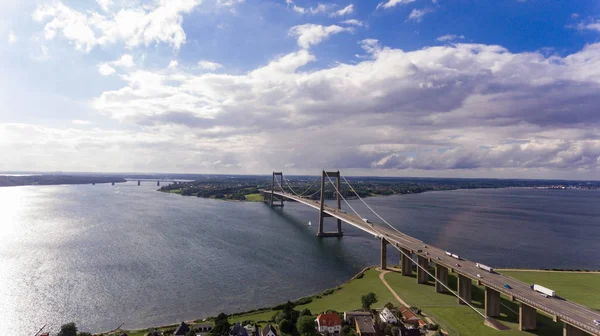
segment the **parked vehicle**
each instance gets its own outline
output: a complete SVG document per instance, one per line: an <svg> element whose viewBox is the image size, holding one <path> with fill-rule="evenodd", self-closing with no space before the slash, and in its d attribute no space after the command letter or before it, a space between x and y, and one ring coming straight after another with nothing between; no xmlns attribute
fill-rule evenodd
<svg viewBox="0 0 600 336"><path fill-rule="evenodd" d="M552 297L556 296L556 292L555 291L537 284L533 284L529 287L533 290L549 296Z"/></svg>
<svg viewBox="0 0 600 336"><path fill-rule="evenodd" d="M488 272L493 273L494 273L493 268L483 264L477 263L476 262L476 267L480 269L482 269Z"/></svg>
<svg viewBox="0 0 600 336"><path fill-rule="evenodd" d="M508 289L512 289L512 287L510 285L506 284L504 284L504 287Z"/></svg>

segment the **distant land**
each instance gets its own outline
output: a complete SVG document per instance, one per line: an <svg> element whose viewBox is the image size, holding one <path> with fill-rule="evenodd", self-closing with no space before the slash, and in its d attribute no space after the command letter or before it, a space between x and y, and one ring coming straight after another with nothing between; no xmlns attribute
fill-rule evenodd
<svg viewBox="0 0 600 336"><path fill-rule="evenodd" d="M472 179L450 178L419 178L367 177L345 177L353 186L356 192L362 197L402 194L413 194L431 191L438 191L462 189L499 188L519 187L544 188L560 190L567 189L600 189L600 182L596 181L537 180L511 179ZM271 189L271 176L217 176L213 175L186 182L178 182L160 187L160 191L198 197L231 200L262 201L263 199L259 192L260 188ZM282 182L274 184L276 189L282 188L288 192L308 197L317 200L320 196L320 177L310 176L287 176ZM341 192L345 197L352 198L354 194L342 179ZM332 185L328 182L325 191L325 199L331 199L336 195Z"/></svg>
<svg viewBox="0 0 600 336"><path fill-rule="evenodd" d="M0 187L15 186L40 185L53 185L76 184L108 183L119 183L126 182L125 178L116 176L103 176L65 175L59 174L57 175L52 174L48 175L0 175Z"/></svg>

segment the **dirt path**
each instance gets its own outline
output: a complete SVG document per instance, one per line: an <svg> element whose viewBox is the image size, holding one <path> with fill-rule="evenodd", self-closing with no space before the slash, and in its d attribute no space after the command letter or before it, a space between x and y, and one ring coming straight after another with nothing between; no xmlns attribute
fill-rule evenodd
<svg viewBox="0 0 600 336"><path fill-rule="evenodd" d="M404 306L408 308L409 307L410 307L406 302L402 300L400 296L395 292L385 279L384 277L385 275L386 274L390 272L389 270L380 270L380 272L379 277L382 282L388 289L393 295L397 300L399 302Z"/></svg>

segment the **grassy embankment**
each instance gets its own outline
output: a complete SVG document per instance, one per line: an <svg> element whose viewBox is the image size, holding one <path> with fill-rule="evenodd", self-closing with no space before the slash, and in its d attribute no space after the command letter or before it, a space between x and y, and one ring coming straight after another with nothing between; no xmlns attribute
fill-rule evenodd
<svg viewBox="0 0 600 336"><path fill-rule="evenodd" d="M259 193L254 193L256 194L250 194L244 195L246 201L257 202L263 202L264 200L263 196Z"/></svg>
<svg viewBox="0 0 600 336"><path fill-rule="evenodd" d="M394 288L401 298L409 304L421 308L423 312L450 331L461 335L523 335L527 334L540 335L562 335L562 324L553 322L551 318L538 312L538 330L530 332L524 332L518 331L518 304L510 301L506 297L502 297L501 314L497 319L513 330L505 331L496 331L484 325L480 316L467 307L458 304L456 298L450 294L439 294L435 293L432 280L427 286L417 285L414 277L403 277L397 273L389 273L385 277L389 284ZM600 309L600 292L592 290L600 281L600 274L587 273L559 272L554 273L530 271L525 272L519 271L512 272L504 271L502 273L528 283L537 283L556 290L557 294L569 300L577 302L593 309ZM484 312L484 288L474 286L472 294L473 305L480 311ZM452 288L456 288L456 278L455 274L449 274L449 283Z"/></svg>
<svg viewBox="0 0 600 336"><path fill-rule="evenodd" d="M552 322L551 318L538 313L538 330L531 332L518 332L518 305L502 296L501 316L497 319L512 329L508 331L496 331L484 325L481 317L470 309L457 303L457 299L449 294L436 294L431 280L429 285L417 285L414 277L403 277L399 274L391 272L384 277L402 299L410 305L416 306L454 335L468 336L505 335L562 335L562 324ZM514 271L502 271L502 273L529 283L536 283L555 289L558 295L595 309L600 309L600 293L595 288L600 281L600 273ZM379 272L373 268L365 272L363 278L350 281L327 295L319 294L314 296L312 302L295 307L299 310L307 308L314 314L330 309L341 311L361 308L360 296L371 291L377 294L379 300L374 307L381 307L388 302L399 304L379 279ZM230 317L230 322L253 320L264 326L277 311L269 309L247 314L238 314ZM473 305L483 313L484 292L482 288L474 287L472 293ZM449 274L449 283L452 288L456 288L456 278L454 274ZM131 336L145 336L145 331L127 332Z"/></svg>

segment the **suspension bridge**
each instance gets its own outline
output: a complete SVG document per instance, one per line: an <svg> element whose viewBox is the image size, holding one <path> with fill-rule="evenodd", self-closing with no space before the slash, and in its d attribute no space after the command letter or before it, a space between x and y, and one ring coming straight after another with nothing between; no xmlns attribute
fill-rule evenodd
<svg viewBox="0 0 600 336"><path fill-rule="evenodd" d="M600 321L600 313L594 310L558 297L545 297L530 288L530 285L496 272L486 272L479 268L475 262L450 254L443 250L425 243L398 230L381 216L363 200L349 182L337 171L333 172L323 171L320 178L321 182L320 189L310 195L306 195L318 180L314 181L303 193L297 193L283 176L283 172L273 172L271 190L261 189L260 191L266 202L272 206L284 207L284 201L295 201L319 211L318 237L343 237L342 223L353 226L377 238L381 244L380 269L387 269L387 253L388 245L399 251L402 276L412 276L413 270L412 264L416 265L416 281L420 284L426 284L431 276L435 282L435 291L439 293L449 293L457 297L458 303L466 305L482 317L485 324L497 328L501 325L493 318L500 316L501 294L520 305L519 312L519 328L524 331L537 329L537 310L552 317L555 322L563 322L563 336L595 335L600 336L600 328L595 321ZM342 178L347 189L362 202L370 212L378 218L381 223L373 223L357 212L342 193ZM480 311L471 304L472 283L485 288L484 312ZM332 186L335 192L335 205L332 207L325 204L325 185ZM337 223L336 231L325 231L324 224L327 217L335 219ZM456 273L458 281L455 289L450 288L448 282L449 271ZM310 198L320 192L319 202ZM342 210L342 200L349 211ZM286 192L285 185L290 192ZM434 272L430 271L432 265Z"/></svg>

